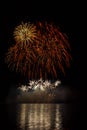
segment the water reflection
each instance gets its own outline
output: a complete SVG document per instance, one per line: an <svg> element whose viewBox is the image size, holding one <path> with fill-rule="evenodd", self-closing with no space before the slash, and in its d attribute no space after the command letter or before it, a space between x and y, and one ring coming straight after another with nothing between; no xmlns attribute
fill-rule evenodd
<svg viewBox="0 0 87 130"><path fill-rule="evenodd" d="M24 129L29 130L62 130L62 122L60 110L60 105L58 104L20 104L22 105L18 105L17 108L16 114L17 120L16 118L17 123L17 127L18 127L22 130L26 130Z"/></svg>
<svg viewBox="0 0 87 130"><path fill-rule="evenodd" d="M58 104L7 104L5 105L1 104L0 107L0 130L7 130L5 129L12 130L81 130L85 129L83 127L87 124L85 118L86 120L86 112L87 108L85 104L79 103L60 103Z"/></svg>

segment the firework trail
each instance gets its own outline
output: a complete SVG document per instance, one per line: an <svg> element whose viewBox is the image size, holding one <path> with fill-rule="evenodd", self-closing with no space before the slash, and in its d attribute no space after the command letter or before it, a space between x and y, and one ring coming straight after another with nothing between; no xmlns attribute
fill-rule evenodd
<svg viewBox="0 0 87 130"><path fill-rule="evenodd" d="M20 48L19 44L18 44L14 45L14 46L9 48L8 52L6 54L6 62L8 63L8 67L13 71L14 70L16 70L16 72L21 72L21 74L26 75L27 72L28 77L33 76L34 72L33 74L34 67L33 69L34 65L35 62L36 64L35 58L36 60L36 56L34 52L34 48L32 46L32 48L25 46L27 47Z"/></svg>
<svg viewBox="0 0 87 130"><path fill-rule="evenodd" d="M39 42L39 39L36 32L36 28L33 24L29 23L23 23L23 22L15 28L13 34L15 42L15 45L14 45L8 49L8 53L7 51L5 58L5 62L9 65L8 66L12 71L15 70L17 71L15 72L21 72L21 74L29 76L28 77L28 78L32 77L30 78L34 77L34 73L36 60L36 55L37 39Z"/></svg>
<svg viewBox="0 0 87 130"><path fill-rule="evenodd" d="M25 25L22 21L22 24L16 27L13 33L14 38L15 42L15 45L9 48L7 53L6 54L5 60L8 65L8 67L12 69L12 71L15 70L20 72L24 75L27 75L28 79L38 79L42 78L44 79L48 79L49 75L55 78L59 77L58 76L58 68L65 74L64 66L65 64L68 68L70 65L71 56L70 53L70 47L68 38L65 34L61 32L60 28L55 26L54 24L50 24L46 22L37 22L35 25L30 23L25 23Z"/></svg>
<svg viewBox="0 0 87 130"><path fill-rule="evenodd" d="M62 33L59 27L57 28L53 23L49 24L46 22L43 23L39 22L37 24L37 28L39 36L41 39L38 45L39 45L38 50L38 60L39 68L41 71L41 75L46 76L47 76L47 74L53 75L55 77L59 76L57 75L57 71L55 71L59 68L65 75L64 65L66 65L68 68L70 65L71 56L69 52L70 51L70 47L68 37L64 34Z"/></svg>

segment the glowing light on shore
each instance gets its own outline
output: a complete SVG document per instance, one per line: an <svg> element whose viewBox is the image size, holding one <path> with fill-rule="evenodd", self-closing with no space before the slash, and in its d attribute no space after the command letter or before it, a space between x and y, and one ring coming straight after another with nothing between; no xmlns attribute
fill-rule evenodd
<svg viewBox="0 0 87 130"><path fill-rule="evenodd" d="M31 90L34 91L38 90L41 91L47 91L51 92L48 90L52 90L59 86L61 83L61 81L59 80L56 81L52 83L52 82L47 80L45 81L41 79L36 81L34 80L30 80L28 84L29 85L22 85L16 89L20 90L19 91L23 93L24 92L31 92Z"/></svg>

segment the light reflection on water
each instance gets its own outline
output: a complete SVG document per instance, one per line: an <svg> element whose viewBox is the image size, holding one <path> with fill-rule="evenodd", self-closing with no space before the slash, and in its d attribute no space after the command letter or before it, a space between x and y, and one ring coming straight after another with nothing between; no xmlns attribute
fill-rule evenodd
<svg viewBox="0 0 87 130"><path fill-rule="evenodd" d="M55 130L62 130L61 116L60 109L60 105L58 104L20 104L22 105L18 105L17 108L17 114L16 112L17 116L16 114L17 120L16 118L17 124L17 128L18 126L21 130L25 130L26 127L26 130L52 130L50 129Z"/></svg>
<svg viewBox="0 0 87 130"><path fill-rule="evenodd" d="M81 130L79 129L83 130L83 128L84 124L87 124L87 123L85 123L85 117L84 117L87 110L85 104L84 105L81 103L60 103L56 104L0 104L0 130L35 130Z"/></svg>

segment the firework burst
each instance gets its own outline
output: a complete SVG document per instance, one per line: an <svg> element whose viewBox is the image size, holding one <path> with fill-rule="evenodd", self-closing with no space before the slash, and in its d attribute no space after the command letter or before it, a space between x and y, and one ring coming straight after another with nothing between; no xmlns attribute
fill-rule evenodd
<svg viewBox="0 0 87 130"><path fill-rule="evenodd" d="M36 44L37 35L36 30L36 28L33 24L29 23L23 23L23 22L18 26L16 27L13 33L14 38L16 42L17 43L18 43L22 46L26 46L27 44L32 43L35 41Z"/></svg>
<svg viewBox="0 0 87 130"><path fill-rule="evenodd" d="M65 34L61 32L60 28L55 26L53 23L50 24L46 22L37 22L36 25L28 23L23 23L15 28L13 35L16 42L16 44L12 47L10 47L7 53L5 58L9 68L13 69L11 70L16 70L18 73L18 71L25 75L27 75L28 79L40 79L38 78L48 79L49 75L55 78L57 78L58 74L58 69L59 69L65 74L64 66L66 65L68 68L70 65L71 56L70 53L70 47L68 38Z"/></svg>

